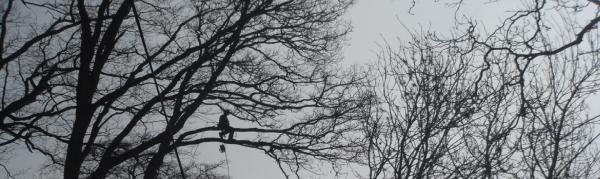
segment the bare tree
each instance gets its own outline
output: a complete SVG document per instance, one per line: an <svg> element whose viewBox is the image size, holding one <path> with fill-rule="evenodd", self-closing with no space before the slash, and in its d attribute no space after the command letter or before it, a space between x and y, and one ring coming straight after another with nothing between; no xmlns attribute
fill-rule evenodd
<svg viewBox="0 0 600 179"><path fill-rule="evenodd" d="M263 150L282 165L289 166L294 174L306 167L312 159L332 161L352 159L359 139L348 137L365 115L358 112L372 96L363 90L365 76L353 70L335 70L340 44L350 27L339 18L353 1L277 1L271 0L245 1L132 1L86 1L82 0L46 1L8 0L3 9L0 38L0 67L2 71L2 104L0 114L1 144L22 143L31 150L45 154L53 164L62 169L64 178L102 178L120 173L121 169L143 167L144 178L156 178L163 167L167 156L175 155L178 160L178 148L209 142L219 142L244 146ZM232 141L205 134L220 130L210 118L226 109L233 111L231 118L246 126L231 126L237 135ZM183 164L177 160L181 174L185 173Z"/></svg>
<svg viewBox="0 0 600 179"><path fill-rule="evenodd" d="M445 37L429 32L410 32L413 38L398 48L385 46L376 64L379 80L375 88L380 103L372 108L371 119L365 122L363 131L369 141L366 147L365 164L369 169L368 178L595 178L600 168L598 161L598 133L593 131L599 127L597 114L588 107L591 103L589 98L594 97L598 89L598 33L597 26L600 19L598 9L599 1L552 1L538 0L524 2L522 9L511 10L512 14L491 31L485 31L474 20L457 18L458 30ZM462 1L445 1L454 6L459 13Z"/></svg>
<svg viewBox="0 0 600 179"><path fill-rule="evenodd" d="M522 135L518 144L519 155L527 167L514 174L520 177L569 178L595 178L600 167L598 152L598 138L600 133L596 132L598 127L599 115L590 111L588 98L599 89L598 83L600 66L598 59L584 54L580 54L576 52L569 52L550 58L537 69L528 86L532 96L527 99L533 106L522 122L518 130Z"/></svg>
<svg viewBox="0 0 600 179"><path fill-rule="evenodd" d="M474 91L473 84L475 80L470 76L471 69L469 65L473 63L473 59L466 56L462 56L460 51L451 44L433 43L427 37L419 36L415 34L410 44L396 50L389 46L381 53L378 68L380 80L376 86L376 90L382 104L379 110L376 110L372 120L367 122L366 129L369 142L367 160L371 172L368 178L442 178L454 175L452 167L452 154L458 152L465 145L459 136L472 122L473 115L480 110L478 104L478 95Z"/></svg>

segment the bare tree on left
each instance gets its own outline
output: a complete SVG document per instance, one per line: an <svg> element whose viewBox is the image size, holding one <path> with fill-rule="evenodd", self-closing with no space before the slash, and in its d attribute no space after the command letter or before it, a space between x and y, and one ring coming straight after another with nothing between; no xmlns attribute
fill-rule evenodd
<svg viewBox="0 0 600 179"><path fill-rule="evenodd" d="M43 154L64 178L142 177L147 178L168 177L160 172L173 167L172 162L164 163L171 156L178 155L178 149L207 142L219 142L261 150L276 161L287 177L307 169L312 160L336 161L353 159L360 146L359 137L354 137L356 127L365 116L361 111L372 97L365 89L365 75L356 70L338 70L339 48L350 27L340 17L354 1L233 0L214 1L206 0L154 1L114 0L91 1L77 0L42 1L8 0L1 3L0 46L0 85L2 89L0 109L0 149L13 145L24 145L31 151ZM230 118L240 121L245 126L232 126L236 136L233 140L222 139L217 136L216 116L224 110L231 110ZM179 177L200 174L189 169L192 164L177 160Z"/></svg>

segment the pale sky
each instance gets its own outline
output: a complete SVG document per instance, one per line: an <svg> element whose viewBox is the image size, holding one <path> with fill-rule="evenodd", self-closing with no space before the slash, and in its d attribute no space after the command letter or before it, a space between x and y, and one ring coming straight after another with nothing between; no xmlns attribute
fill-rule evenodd
<svg viewBox="0 0 600 179"><path fill-rule="evenodd" d="M386 41L391 44L397 44L398 40L409 41L405 26L411 29L429 29L443 34L452 29L454 18L454 9L448 7L443 3L436 3L432 0L417 2L411 14L409 14L410 0L359 0L344 17L352 23L353 29L346 46L343 51L344 58L343 63L347 64L366 65L374 60L380 45ZM231 179L277 179L284 178L274 161L259 151L227 145ZM499 7L510 5L498 3L486 5L482 2L467 1L463 9L467 16L475 15L483 21L495 23L500 20L505 9ZM218 144L200 145L198 160L215 159L225 159L224 155L218 152ZM334 178L330 175L316 176L309 175L305 178L325 179ZM347 175L339 177L351 179L356 178L354 174L347 171Z"/></svg>
<svg viewBox="0 0 600 179"><path fill-rule="evenodd" d="M343 64L367 65L375 60L379 46L387 43L396 45L400 41L410 41L407 29L418 31L427 30L443 35L449 35L449 31L453 30L455 17L469 17L477 22L480 27L489 29L495 27L512 12L508 11L523 5L517 0L509 0L490 3L485 0L479 0L465 1L461 7L460 14L455 14L455 9L442 2L436 2L432 0L418 1L410 13L411 0L359 0L344 17L352 23L353 29L346 46L343 51L344 59ZM229 145L228 152L231 179L275 179L284 178L275 163L261 152ZM198 159L202 160L207 158L224 159L225 157L217 151L217 144L200 145L199 148L209 149L209 151L204 150ZM309 176L305 178L320 178L324 179L333 178L330 174L321 176ZM340 178L356 178L354 174L349 172ZM356 167L352 169L361 169Z"/></svg>
<svg viewBox="0 0 600 179"><path fill-rule="evenodd" d="M400 40L409 40L405 26L411 29L430 29L441 34L445 34L452 29L454 18L454 9L441 2L436 3L432 0L417 2L411 14L409 14L410 0L358 0L345 17L354 27L343 51L344 59L343 63L348 64L366 65L375 59L379 46L386 42L394 45ZM231 179L275 179L284 178L274 161L259 151L228 145L228 155ZM484 1L467 1L461 12L469 16L476 16L476 19L494 24L504 17L503 12L512 4L505 2L484 5ZM214 162L225 159L224 155L218 152L218 143L198 145L197 157L189 160L195 160L203 162ZM36 157L25 150L20 150L10 167L17 169L36 168L32 164ZM38 171L27 175L23 175L18 178L39 178ZM324 174L323 176L310 176L306 178L332 178ZM353 173L348 173L344 178L356 178ZM220 172L227 173L226 167Z"/></svg>

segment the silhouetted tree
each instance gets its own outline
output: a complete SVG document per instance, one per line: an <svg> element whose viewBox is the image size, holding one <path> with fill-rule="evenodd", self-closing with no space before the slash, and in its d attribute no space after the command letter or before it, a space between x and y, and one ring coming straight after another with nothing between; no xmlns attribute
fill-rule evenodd
<svg viewBox="0 0 600 179"><path fill-rule="evenodd" d="M490 31L478 26L475 20L456 17L458 30L444 36L429 32L410 32L413 38L398 48L388 45L384 49L375 65L378 71L376 87L379 102L372 107L371 118L363 124L363 132L369 141L365 148L364 163L369 169L368 178L597 178L600 165L598 158L598 113L589 107L599 88L599 34L598 29L600 1L592 0L571 1L535 0L525 2L521 9L509 10L513 13ZM458 15L465 0L455 1L442 1L455 5Z"/></svg>
<svg viewBox="0 0 600 179"><path fill-rule="evenodd" d="M358 139L345 136L354 131L358 121L366 116L357 112L371 96L363 92L363 75L354 70L338 70L336 65L340 44L350 27L339 18L351 4L353 0L331 1L310 0L304 1L281 0L167 1L104 0L100 1L71 0L57 1L8 0L3 2L0 35L0 63L2 92L0 118L1 144L22 143L31 150L46 155L51 162L64 170L61 174L66 178L121 176L126 171L143 171L143 178L155 178L161 175L161 167L172 165L164 163L166 155L178 155L177 148L209 142L219 142L263 150L282 165L290 166L296 173L313 159L333 161L351 159L353 150L359 147ZM224 140L217 136L216 115L221 109L231 110L230 121L237 137L233 140ZM178 161L179 168L185 169Z"/></svg>
<svg viewBox="0 0 600 179"><path fill-rule="evenodd" d="M469 65L473 63L473 59L464 57L450 44L433 44L427 38L415 35L411 44L401 47L397 50L387 46L380 55L377 66L379 80L375 88L382 105L375 110L372 119L366 122L365 129L368 140L367 153L367 163L370 169L369 178L444 178L453 173L452 156L463 148L465 144L461 140L461 134L473 121L474 115L480 111L479 97L473 86L475 79L470 75L471 69Z"/></svg>

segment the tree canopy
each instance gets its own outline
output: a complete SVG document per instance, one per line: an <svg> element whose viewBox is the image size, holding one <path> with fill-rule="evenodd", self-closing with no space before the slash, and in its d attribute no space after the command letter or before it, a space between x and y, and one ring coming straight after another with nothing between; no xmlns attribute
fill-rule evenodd
<svg viewBox="0 0 600 179"><path fill-rule="evenodd" d="M350 5L352 1L193 1L82 1L20 1L10 0L4 5L0 48L3 85L1 120L2 144L23 143L31 150L46 155L53 165L63 169L63 178L79 178L132 177L157 178L167 155L177 153L177 148L209 142L221 142L262 150L283 165L298 169L307 164L310 159L343 160L353 158L341 149L351 151L358 146L358 139L348 138L346 134L353 131L357 121L365 117L356 112L370 96L362 90L365 75L348 70L335 70L341 41L349 29L348 24L339 18ZM219 130L214 119L207 116L220 114L222 110L230 110L234 119L242 121L245 126L232 126L240 138L228 141L205 133ZM20 18L28 14L37 18ZM178 161L182 174L185 167Z"/></svg>
<svg viewBox="0 0 600 179"><path fill-rule="evenodd" d="M351 170L356 178L594 178L600 176L600 114L594 111L594 100L600 87L600 50L598 25L600 21L600 0L525 0L491 29L473 17L459 16L468 0L448 0L434 1L455 9L454 30L443 35L434 29L417 30L407 27L410 37L397 45L383 43L374 62L360 66L343 65L341 51L352 29L351 21L343 16L355 2L351 0L324 1L320 0L99 0L5 0L0 3L0 153L0 166L8 178L15 178L6 161L16 145L43 156L48 177L79 178L228 178L219 170L226 162L211 163L185 159L193 156L187 150L206 143L234 145L261 151L275 162L286 178L304 178L302 172ZM405 3L409 15L420 2L412 0Z"/></svg>

